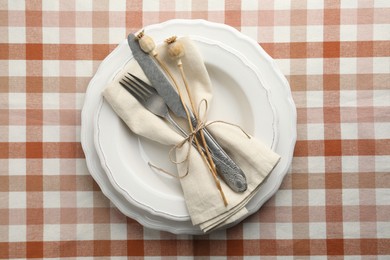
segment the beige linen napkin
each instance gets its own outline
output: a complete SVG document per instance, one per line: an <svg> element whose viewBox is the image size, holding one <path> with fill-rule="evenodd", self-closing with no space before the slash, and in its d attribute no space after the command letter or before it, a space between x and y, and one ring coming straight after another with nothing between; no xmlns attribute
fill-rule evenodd
<svg viewBox="0 0 390 260"><path fill-rule="evenodd" d="M205 232L215 229L239 219L247 213L245 206L256 193L265 179L271 172L281 158L256 138L248 138L238 127L221 123L216 123L207 127L219 143L244 172L248 183L248 189L243 193L237 193L233 191L221 180L222 188L229 204L225 206L212 176L202 158L195 148L186 143L182 148L176 150L176 160L180 161L186 158L188 148L192 149L188 160L189 168L189 174L180 180L187 208L193 224L198 225ZM126 72L130 72L148 81L136 61L131 61L115 78L111 84L104 90L103 95L118 115L134 133L166 145L174 146L184 139L164 120L154 115L148 111L129 94L118 82ZM194 43L187 37L179 39L184 45L186 54L182 58L183 67L196 104L200 103L202 99L206 99L211 105L212 92L210 79L201 56ZM184 87L177 66L167 55L165 45L159 47L159 57L166 62L176 80L184 91ZM178 175L183 176L187 170L187 163L177 164Z"/></svg>

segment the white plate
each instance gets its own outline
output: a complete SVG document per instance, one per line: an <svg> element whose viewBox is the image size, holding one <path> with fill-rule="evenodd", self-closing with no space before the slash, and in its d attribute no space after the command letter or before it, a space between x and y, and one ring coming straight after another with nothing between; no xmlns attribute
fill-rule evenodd
<svg viewBox="0 0 390 260"><path fill-rule="evenodd" d="M247 207L249 211L246 217L258 210L264 202L270 198L277 190L290 165L296 138L296 112L287 81L280 72L273 61L260 47L256 42L243 35L234 29L225 25L212 23L201 20L173 20L161 24L145 27L146 31L158 42L173 34L185 35L190 31L192 36L221 42L228 46L231 50L235 50L242 54L248 64L253 64L255 73L261 76L265 87L269 89L271 93L270 97L275 106L279 121L279 140L274 149L282 158L275 170L259 192L250 202ZM104 171L100 165L93 142L93 123L92 116L99 105L101 91L117 70L123 66L131 55L129 48L122 43L103 61L95 76L91 81L86 94L85 104L82 113L82 143L89 170L105 194L124 214L137 220L146 227L178 233L201 234L200 230L183 217L182 221L177 221L160 216L128 202L110 183Z"/></svg>
<svg viewBox="0 0 390 260"><path fill-rule="evenodd" d="M157 173L148 166L148 161L172 172L176 172L175 165L169 162L169 147L139 137L131 132L115 113L107 102L102 99L95 116L95 147L104 168L114 188L133 204L146 210L153 214L178 221L189 220L189 217L179 180L165 174ZM277 118L269 97L269 91L263 86L260 76L255 72L256 68L239 53L218 42L190 35L202 55L213 85L213 99L209 106L209 120L222 120L240 125L250 134L262 140L268 147L275 148L277 143ZM132 56L129 62L135 62Z"/></svg>

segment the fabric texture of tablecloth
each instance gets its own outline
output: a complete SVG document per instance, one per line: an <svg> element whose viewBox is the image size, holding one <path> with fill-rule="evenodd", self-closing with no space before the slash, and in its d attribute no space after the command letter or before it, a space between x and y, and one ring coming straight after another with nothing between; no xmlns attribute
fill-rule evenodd
<svg viewBox="0 0 390 260"><path fill-rule="evenodd" d="M307 258L385 259L390 257L390 29L390 2L386 0L316 1L281 0L259 1L239 0L161 1L94 1L90 0L76 1L38 1L0 0L0 237L0 258L42 258L61 257L68 258L111 257L116 260L124 256L186 259L198 256L225 258L229 256L278 259ZM177 235L148 229L124 215L110 203L88 172L80 142L80 115L87 86L102 60L130 33L150 24L162 22L174 18L201 19L228 24L257 41L275 60L290 84L298 115L298 136L291 168L277 193L257 212L233 228L201 236Z"/></svg>

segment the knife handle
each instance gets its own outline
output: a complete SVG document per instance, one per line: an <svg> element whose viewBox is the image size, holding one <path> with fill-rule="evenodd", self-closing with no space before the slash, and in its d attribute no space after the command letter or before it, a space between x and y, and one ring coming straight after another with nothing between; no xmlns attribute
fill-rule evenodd
<svg viewBox="0 0 390 260"><path fill-rule="evenodd" d="M216 167L217 172L222 178L229 187L236 192L244 192L247 188L247 183L245 175L241 169L230 157L217 142L205 127L202 130L207 144L210 152L211 152L213 158L217 159L213 160ZM195 127L197 123L196 120L193 116L191 121Z"/></svg>

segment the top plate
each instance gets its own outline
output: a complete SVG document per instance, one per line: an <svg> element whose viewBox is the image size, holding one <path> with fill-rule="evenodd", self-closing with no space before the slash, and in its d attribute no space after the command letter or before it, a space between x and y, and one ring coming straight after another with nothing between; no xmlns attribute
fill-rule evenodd
<svg viewBox="0 0 390 260"><path fill-rule="evenodd" d="M95 118L95 143L101 162L112 184L129 202L154 214L167 218L180 221L190 219L185 203L179 180L164 174L157 173L148 166L148 161L172 172L176 172L175 165L170 163L168 154L171 147L164 146L137 136L129 131L127 127L118 117L107 102L102 99L101 104L98 109ZM209 120L222 120L240 125L250 134L261 140L272 149L276 147L277 141L277 119L275 111L269 97L269 92L262 83L260 75L256 73L254 66L250 63L238 52L219 42L197 36L190 36L202 55L211 79L213 88L213 99L209 107ZM136 62L131 56L129 62Z"/></svg>
<svg viewBox="0 0 390 260"><path fill-rule="evenodd" d="M144 29L156 39L160 41L173 34L185 35L190 31L192 35L225 43L230 48L242 54L248 62L253 64L257 73L263 77L264 86L269 88L271 101L275 106L276 112L279 118L279 135L278 142L274 150L281 156L281 160L262 188L246 206L249 212L244 218L257 211L278 189L284 176L288 171L291 161L296 138L296 111L288 84L273 60L269 57L255 41L243 35L233 28L222 24L213 23L202 20L172 20L165 23L149 26ZM82 112L81 141L89 171L105 195L126 215L136 220L145 226L154 229L167 231L177 234L202 234L198 227L194 227L189 220L175 221L153 214L128 202L111 184L100 163L94 144L93 131L94 133L93 115L97 109L101 100L101 92L106 85L120 68L129 60L131 53L128 47L120 44L102 63L88 87ZM242 218L229 225L233 225L242 220Z"/></svg>

